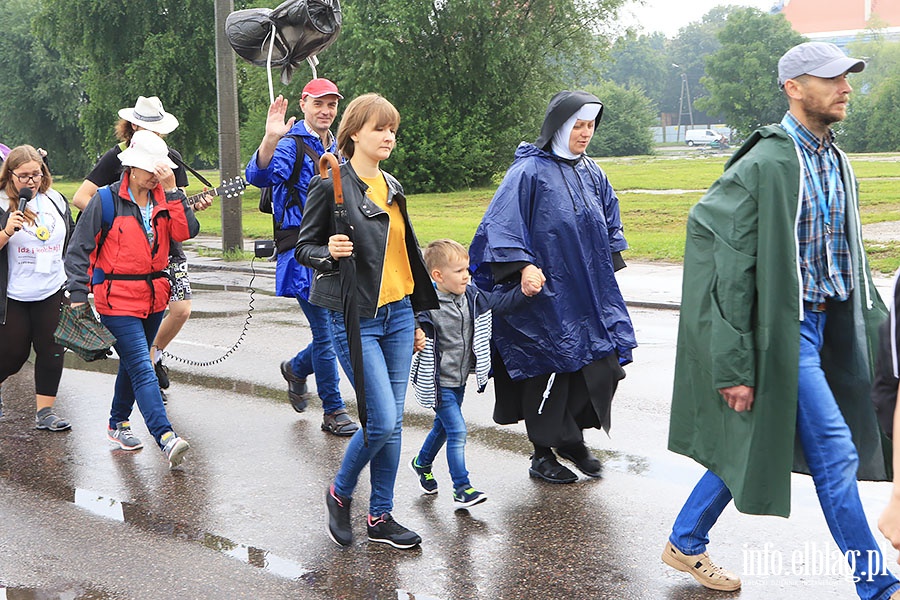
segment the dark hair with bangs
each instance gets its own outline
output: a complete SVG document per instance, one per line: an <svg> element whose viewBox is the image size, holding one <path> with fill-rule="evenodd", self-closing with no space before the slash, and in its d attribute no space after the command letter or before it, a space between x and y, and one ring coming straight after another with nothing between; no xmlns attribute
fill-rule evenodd
<svg viewBox="0 0 900 600"><path fill-rule="evenodd" d="M392 126L396 132L400 122L400 116L398 110L386 99L377 93L369 93L355 98L347 107L342 117L337 136L338 147L343 157L349 160L354 155L355 147L352 137L370 121L374 120L376 127Z"/></svg>

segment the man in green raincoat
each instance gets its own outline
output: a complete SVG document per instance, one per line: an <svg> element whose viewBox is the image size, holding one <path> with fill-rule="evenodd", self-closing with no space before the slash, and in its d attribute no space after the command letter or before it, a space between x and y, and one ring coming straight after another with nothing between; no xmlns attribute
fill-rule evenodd
<svg viewBox="0 0 900 600"><path fill-rule="evenodd" d="M709 532L731 499L742 513L788 516L790 511L790 476L792 470L811 473L830 532L852 566L859 596L868 599L900 598L900 582L886 571L871 576L867 561L882 558L866 519L858 493L856 479L884 479L887 475L880 430L869 398L877 327L887 315L871 279L861 235L857 182L845 155L834 145L831 125L844 119L851 89L846 74L863 70L865 62L847 57L835 44L810 42L793 47L779 60L778 81L790 105L782 123L758 129L727 163L725 172L691 210L687 228L682 299L669 442L672 451L692 457L708 469L679 513L661 559L669 566L688 573L707 588L729 591L740 588L740 577L712 563L706 551Z"/></svg>

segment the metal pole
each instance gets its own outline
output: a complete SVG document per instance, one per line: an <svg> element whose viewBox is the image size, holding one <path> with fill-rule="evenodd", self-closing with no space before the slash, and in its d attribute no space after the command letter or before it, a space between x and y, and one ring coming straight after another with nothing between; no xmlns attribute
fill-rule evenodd
<svg viewBox="0 0 900 600"><path fill-rule="evenodd" d="M236 69L234 55L225 35L225 19L234 9L233 0L215 0L216 52L216 70L220 174L222 181L241 175ZM242 195L234 198L222 198L222 247L224 251L243 250L242 229Z"/></svg>

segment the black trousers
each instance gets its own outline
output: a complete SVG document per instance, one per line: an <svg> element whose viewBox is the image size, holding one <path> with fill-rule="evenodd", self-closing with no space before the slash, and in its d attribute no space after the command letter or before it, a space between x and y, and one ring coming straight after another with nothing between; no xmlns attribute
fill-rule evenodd
<svg viewBox="0 0 900 600"><path fill-rule="evenodd" d="M34 368L35 390L37 395L56 396L64 365L64 348L55 342L53 336L58 324L63 297L62 290L43 300L34 302L25 302L9 299L7 303L6 323L0 326L0 337L4 349L0 354L0 383L19 371L27 360L33 346L36 356Z"/></svg>

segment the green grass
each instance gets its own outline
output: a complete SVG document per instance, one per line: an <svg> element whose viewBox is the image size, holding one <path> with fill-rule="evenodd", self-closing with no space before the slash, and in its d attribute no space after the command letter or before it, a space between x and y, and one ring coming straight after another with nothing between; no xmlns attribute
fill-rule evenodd
<svg viewBox="0 0 900 600"><path fill-rule="evenodd" d="M605 158L598 160L619 195L623 222L630 248L626 256L631 260L657 260L679 262L683 257L685 226L688 210L721 173L728 157L724 155L677 157L661 156ZM449 193L411 194L408 198L409 211L420 243L424 245L435 239L448 237L466 244L470 241L494 192L495 186ZM864 224L900 220L900 156L883 154L851 155L851 162L860 181L862 219ZM250 185L241 198L243 236L249 239L272 239L272 217L257 210L259 191ZM872 267L881 273L891 273L900 267L900 243L881 243L868 245ZM202 232L207 235L221 236L221 203L239 200L216 199L211 208L198 214ZM80 182L54 180L54 187L71 199ZM204 170L202 174L214 184L219 184L218 172ZM189 194L198 193L202 188L193 176ZM673 191L686 190L685 194Z"/></svg>

